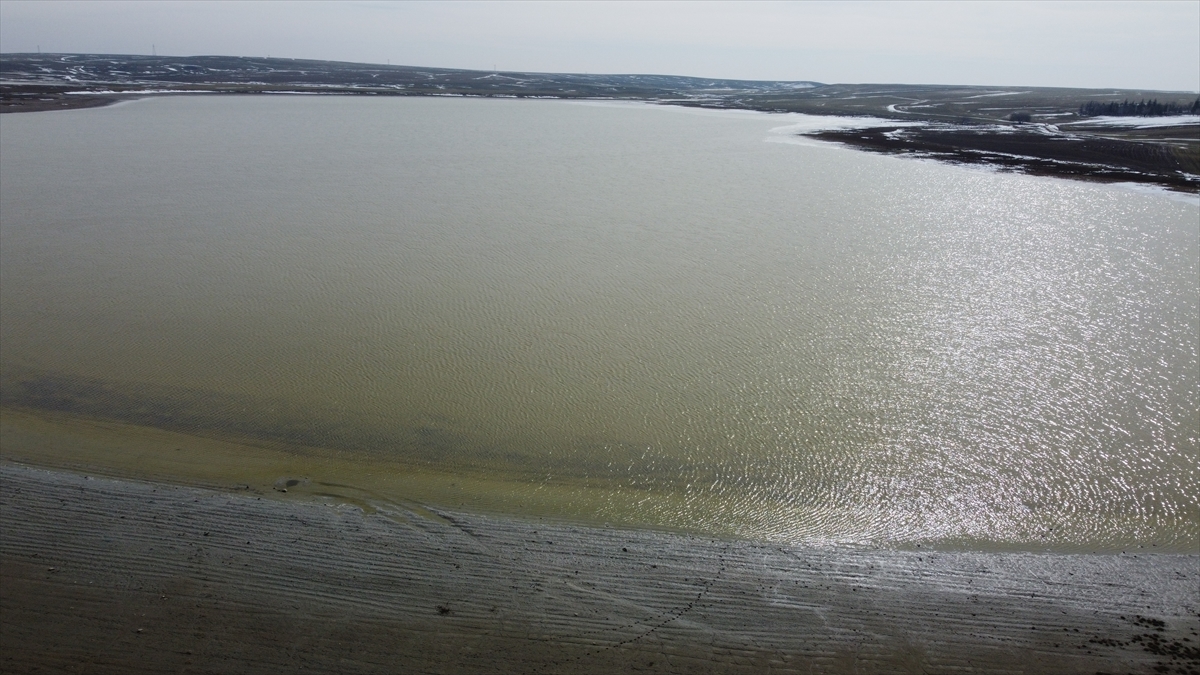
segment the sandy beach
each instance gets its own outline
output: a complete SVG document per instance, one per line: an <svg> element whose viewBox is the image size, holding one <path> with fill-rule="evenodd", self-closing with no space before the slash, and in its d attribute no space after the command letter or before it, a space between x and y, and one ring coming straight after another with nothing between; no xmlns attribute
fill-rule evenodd
<svg viewBox="0 0 1200 675"><path fill-rule="evenodd" d="M334 672L507 673L606 672L1055 673L1196 672L1200 665L1200 555L1083 555L807 548L421 509L370 512L341 503L88 476L0 463L0 601L0 669L4 672Z"/></svg>

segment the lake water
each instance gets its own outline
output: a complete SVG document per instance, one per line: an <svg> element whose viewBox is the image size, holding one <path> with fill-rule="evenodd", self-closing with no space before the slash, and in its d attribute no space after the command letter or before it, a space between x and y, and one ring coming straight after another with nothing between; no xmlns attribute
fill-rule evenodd
<svg viewBox="0 0 1200 675"><path fill-rule="evenodd" d="M3 116L0 120L0 365L4 408L127 423L280 448L318 461L348 489L391 475L459 477L423 500L579 519L782 540L1096 550L1192 550L1200 545L1200 208L1193 202L1109 186L980 171L793 141L798 117L631 105L443 98L170 97L93 110ZM414 499L398 487L378 499Z"/></svg>

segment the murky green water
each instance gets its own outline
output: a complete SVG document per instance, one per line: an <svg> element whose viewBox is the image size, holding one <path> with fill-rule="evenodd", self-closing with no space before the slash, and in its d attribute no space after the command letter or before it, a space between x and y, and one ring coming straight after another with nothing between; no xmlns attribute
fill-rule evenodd
<svg viewBox="0 0 1200 675"><path fill-rule="evenodd" d="M0 117L0 365L4 406L69 412L176 430L225 434L327 450L334 456L508 479L559 491L562 513L576 517L789 540L848 540L895 544L936 541L986 546L1193 549L1200 545L1200 211L1194 203L1107 186L989 173L787 142L789 117L539 101L422 99L217 97L156 99L96 110ZM610 497L571 504L571 485Z"/></svg>

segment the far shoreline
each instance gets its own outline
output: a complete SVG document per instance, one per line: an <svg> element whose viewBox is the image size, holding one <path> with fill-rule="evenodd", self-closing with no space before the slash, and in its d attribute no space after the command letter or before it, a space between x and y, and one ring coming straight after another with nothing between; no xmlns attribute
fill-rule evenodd
<svg viewBox="0 0 1200 675"><path fill-rule="evenodd" d="M1154 186L1191 195L1200 195L1200 175L1161 168L1168 157L1133 153L1124 147L1129 143L1118 139L1090 138L1082 144L1058 142L1040 130L1041 125L1002 127L937 122L916 126L907 121L872 118L871 123L849 128L822 129L800 133L804 137L874 153L917 157L951 164L984 166L999 170L1031 175L1103 183L1129 183ZM131 90L93 94L47 89L44 96L26 96L19 99L6 98L0 106L0 114L9 113L63 111L105 107L126 101L161 96L181 96L205 94L228 96L300 94L334 96L442 97L450 94L412 93L346 90L269 89L253 90L228 90L214 88L173 92L165 90L145 91ZM723 103L629 97L602 97L540 96L466 92L453 95L466 98L545 99L576 101L627 101L715 110L742 110L766 113L783 112L767 107ZM832 112L828 116L850 120L863 119L859 116Z"/></svg>

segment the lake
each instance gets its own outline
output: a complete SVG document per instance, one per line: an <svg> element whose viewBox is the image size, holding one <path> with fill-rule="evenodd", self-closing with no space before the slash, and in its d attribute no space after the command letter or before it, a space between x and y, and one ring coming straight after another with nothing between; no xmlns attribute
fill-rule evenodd
<svg viewBox="0 0 1200 675"><path fill-rule="evenodd" d="M288 495L351 500L375 509L402 502L783 541L1027 550L1194 551L1200 542L1200 210L1195 201L1114 186L1014 175L862 153L796 138L807 118L632 104L444 98L196 96L148 99L92 110L2 116L0 120L0 369L6 456L32 461L53 446L58 462L162 478L228 483L291 489ZM91 444L89 433L122 451L71 460L69 446Z"/></svg>

